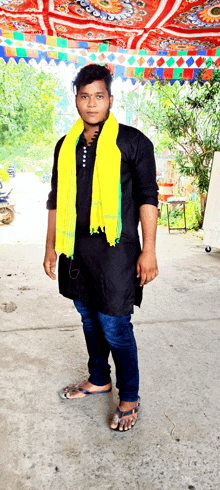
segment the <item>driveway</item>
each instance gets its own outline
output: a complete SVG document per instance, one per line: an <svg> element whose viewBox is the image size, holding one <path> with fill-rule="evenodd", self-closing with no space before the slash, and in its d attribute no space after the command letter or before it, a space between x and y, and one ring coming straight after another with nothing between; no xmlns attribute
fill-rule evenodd
<svg viewBox="0 0 220 490"><path fill-rule="evenodd" d="M2 293L0 303L2 355L2 397L1 401L2 425L2 467L1 490L188 490L220 490L219 458L220 442L220 378L219 357L220 335L220 254L218 250L207 254L200 239L180 232L168 233L166 228L159 228L157 246L160 276L144 288L144 298L141 309L136 308L133 320L139 355L141 408L139 420L133 429L125 433L114 432L109 429L108 420L117 403L114 368L112 363L113 394L63 402L56 393L70 382L79 382L87 376L87 356L80 319L70 300L65 299L58 294L56 281L52 281L45 275L42 267L47 217L45 202L49 186L38 181L34 174L18 174L10 183L14 186L13 196L16 200L18 213L12 225L0 225L0 256Z"/></svg>

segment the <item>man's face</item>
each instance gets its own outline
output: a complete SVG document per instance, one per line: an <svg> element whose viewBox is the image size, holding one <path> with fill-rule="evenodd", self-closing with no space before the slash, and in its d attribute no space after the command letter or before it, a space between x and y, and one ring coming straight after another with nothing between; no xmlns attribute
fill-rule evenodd
<svg viewBox="0 0 220 490"><path fill-rule="evenodd" d="M96 125L103 121L107 118L109 110L112 107L113 97L108 94L105 84L104 80L99 80L87 85L80 88L76 97L76 106L80 115L85 122L90 125Z"/></svg>

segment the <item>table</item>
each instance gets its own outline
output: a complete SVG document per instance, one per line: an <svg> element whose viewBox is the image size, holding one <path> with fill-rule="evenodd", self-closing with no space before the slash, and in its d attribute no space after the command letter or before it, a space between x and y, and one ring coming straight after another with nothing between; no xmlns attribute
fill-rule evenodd
<svg viewBox="0 0 220 490"><path fill-rule="evenodd" d="M186 198L176 197L178 198L171 198L166 201L163 201L159 200L159 202L161 205L161 213L162 211L163 204L166 204L167 206L167 215L168 229L170 234L170 230L185 230L185 232L187 231L186 224L186 214L185 212ZM183 205L184 217L184 227L172 227L170 226L169 215L169 209L168 211L169 205L178 205Z"/></svg>

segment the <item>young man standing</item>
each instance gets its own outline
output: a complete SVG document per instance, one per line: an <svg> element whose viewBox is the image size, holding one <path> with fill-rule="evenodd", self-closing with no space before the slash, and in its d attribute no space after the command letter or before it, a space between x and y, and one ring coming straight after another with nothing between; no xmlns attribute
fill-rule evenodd
<svg viewBox="0 0 220 490"><path fill-rule="evenodd" d="M157 221L157 186L153 146L149 139L138 130L118 123L110 111L113 100L111 93L112 75L106 67L94 64L85 67L79 72L73 84L76 89L76 104L80 117L68 134L56 144L52 181L52 188L46 205L49 210L48 227L44 265L45 271L51 279L55 279L55 269L57 254L59 254L59 289L61 294L73 300L76 308L81 315L89 358L88 367L90 375L88 381L66 387L59 393L63 399L71 399L109 392L112 388L108 358L111 351L116 368L117 385L120 401L109 427L122 431L131 429L136 422L140 400L138 396L139 378L137 351L131 320L134 304L141 306L143 285L153 280L158 274L155 246ZM140 219L142 228L143 248L141 252L137 228Z"/></svg>

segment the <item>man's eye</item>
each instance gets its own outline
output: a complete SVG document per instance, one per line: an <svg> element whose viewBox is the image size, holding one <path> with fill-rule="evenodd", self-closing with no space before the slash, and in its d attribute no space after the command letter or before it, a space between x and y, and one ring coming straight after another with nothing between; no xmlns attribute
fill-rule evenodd
<svg viewBox="0 0 220 490"><path fill-rule="evenodd" d="M103 99L103 96L102 95L98 95L97 98L99 99Z"/></svg>
<svg viewBox="0 0 220 490"><path fill-rule="evenodd" d="M83 99L87 99L87 96L85 95L82 96Z"/></svg>

